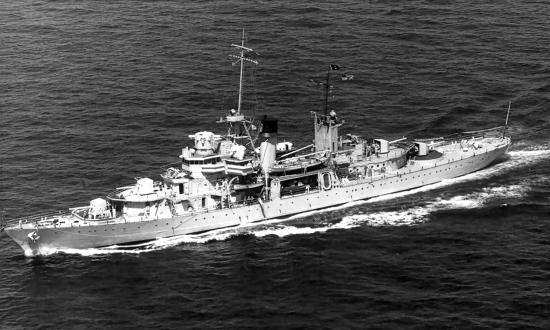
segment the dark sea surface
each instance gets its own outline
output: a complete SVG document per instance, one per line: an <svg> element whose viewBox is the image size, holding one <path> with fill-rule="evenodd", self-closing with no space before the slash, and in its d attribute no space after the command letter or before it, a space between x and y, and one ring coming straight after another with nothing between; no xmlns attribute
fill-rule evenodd
<svg viewBox="0 0 550 330"><path fill-rule="evenodd" d="M141 177L159 178L160 166L177 161L181 148L191 142L187 136L201 130L223 130L213 122L237 103L238 67L230 64L231 43L239 43L243 26L247 31L247 45L257 50L258 67L247 66L244 112L277 116L283 137L302 147L313 139L310 112L322 109L323 93L315 82L323 79L329 63L337 64L355 80L335 81L330 103L347 122L343 133L390 138L432 136L502 125L511 100L510 130L514 143L506 157L478 173L415 190L296 216L289 220L154 242L150 249L65 251L29 259L5 234L0 237L0 329L272 329L550 329L550 4L546 1L348 1L222 1L62 0L50 1L2 0L0 8L0 206L9 218L88 204L90 200Z"/></svg>

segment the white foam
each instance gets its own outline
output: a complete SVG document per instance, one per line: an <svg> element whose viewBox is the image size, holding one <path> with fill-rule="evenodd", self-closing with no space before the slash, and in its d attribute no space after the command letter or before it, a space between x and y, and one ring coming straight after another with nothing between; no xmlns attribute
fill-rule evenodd
<svg viewBox="0 0 550 330"><path fill-rule="evenodd" d="M528 187L520 185L511 185L507 186L485 187L480 191L474 192L461 196L455 196L448 199L437 198L435 202L431 205L440 209L467 209L478 208L483 206L495 199L508 199L512 198L517 199L523 197L528 190Z"/></svg>
<svg viewBox="0 0 550 330"><path fill-rule="evenodd" d="M266 229L250 232L252 234L257 237L264 237L270 235L275 235L279 237L283 237L291 235L300 235L317 233L322 232L326 232L329 228L328 226L326 227L310 228L312 227L302 227L288 226L282 225L277 227L271 227Z"/></svg>
<svg viewBox="0 0 550 330"><path fill-rule="evenodd" d="M482 191L479 195L482 197L491 198L522 198L529 189L529 187L524 185L508 185L510 186L487 187L482 189Z"/></svg>
<svg viewBox="0 0 550 330"><path fill-rule="evenodd" d="M347 216L343 218L341 222L331 227L337 229L347 229L363 225L374 226L376 227L381 226L409 226L424 222L427 218L427 216L430 212L429 208L423 207L416 207L399 211L387 211Z"/></svg>
<svg viewBox="0 0 550 330"><path fill-rule="evenodd" d="M497 171L501 171L506 170L512 168L521 167L550 158L550 150L545 148L540 150L537 146L532 146L530 150L517 150L509 151L508 154L510 157L505 161L495 165L491 167Z"/></svg>
<svg viewBox="0 0 550 330"><path fill-rule="evenodd" d="M519 157L526 159L533 159L542 158L550 156L550 150L544 149L535 149L531 150L521 150L509 151L508 153L512 158Z"/></svg>
<svg viewBox="0 0 550 330"><path fill-rule="evenodd" d="M435 205L439 205L442 208L453 208L470 209L480 207L483 202L478 199L473 198L467 195L465 196L455 196L447 200L439 198L436 201Z"/></svg>
<svg viewBox="0 0 550 330"><path fill-rule="evenodd" d="M52 255L57 253L74 254L84 256L106 255L109 254L139 254L148 251L144 249L127 249L103 248L74 249L67 248L63 249L44 247L40 247L38 254L42 256L47 256ZM35 254L31 251L25 251L25 256L32 256Z"/></svg>

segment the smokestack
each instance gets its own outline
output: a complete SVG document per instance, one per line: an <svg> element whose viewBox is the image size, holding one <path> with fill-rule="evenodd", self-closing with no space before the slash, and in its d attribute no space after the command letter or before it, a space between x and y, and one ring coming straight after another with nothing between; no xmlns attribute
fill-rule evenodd
<svg viewBox="0 0 550 330"><path fill-rule="evenodd" d="M262 137L264 137L268 138L272 136L276 136L276 135L278 131L278 120L273 118L268 118L265 114L264 117L261 121L262 125L262 129L261 133Z"/></svg>

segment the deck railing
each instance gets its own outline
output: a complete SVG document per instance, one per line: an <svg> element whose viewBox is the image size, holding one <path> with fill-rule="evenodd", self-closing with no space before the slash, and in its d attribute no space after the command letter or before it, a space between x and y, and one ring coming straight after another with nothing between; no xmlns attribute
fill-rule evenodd
<svg viewBox="0 0 550 330"><path fill-rule="evenodd" d="M497 127L474 131L470 131L451 134L446 136L430 138L414 139L414 141L423 142L435 142L433 143L451 142L455 141L459 142L463 140L469 140L473 138L475 139L491 137L498 137L502 138L504 133L506 129L504 126L499 126Z"/></svg>
<svg viewBox="0 0 550 330"><path fill-rule="evenodd" d="M10 227L21 224L33 223L37 223L41 221L57 218L57 217L70 216L71 212L67 210L62 210L55 212L47 212L35 214L28 216L21 217L9 219L5 220L6 227Z"/></svg>

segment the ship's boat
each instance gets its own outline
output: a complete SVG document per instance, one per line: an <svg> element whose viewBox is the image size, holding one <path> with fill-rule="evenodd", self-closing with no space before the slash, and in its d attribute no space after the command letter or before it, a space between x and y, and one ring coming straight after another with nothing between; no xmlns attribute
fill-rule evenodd
<svg viewBox="0 0 550 330"><path fill-rule="evenodd" d="M302 173L310 172L316 170L326 167L327 163L328 157L320 158L300 157L300 158L284 160L273 164L269 170L269 175L286 175Z"/></svg>

